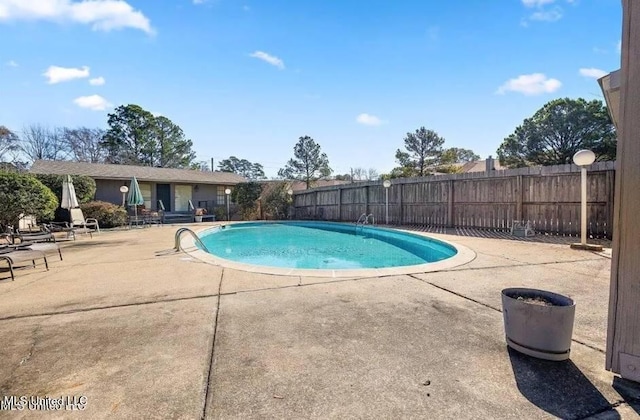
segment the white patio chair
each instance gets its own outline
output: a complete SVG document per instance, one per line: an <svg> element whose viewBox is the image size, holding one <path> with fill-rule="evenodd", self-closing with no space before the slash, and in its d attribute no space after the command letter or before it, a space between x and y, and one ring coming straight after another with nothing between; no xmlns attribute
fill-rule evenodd
<svg viewBox="0 0 640 420"><path fill-rule="evenodd" d="M99 225L97 219L93 218L89 218L85 219L83 212L80 208L74 208L70 210L71 226L76 233L90 233L90 230L95 230L99 235L100 231Z"/></svg>

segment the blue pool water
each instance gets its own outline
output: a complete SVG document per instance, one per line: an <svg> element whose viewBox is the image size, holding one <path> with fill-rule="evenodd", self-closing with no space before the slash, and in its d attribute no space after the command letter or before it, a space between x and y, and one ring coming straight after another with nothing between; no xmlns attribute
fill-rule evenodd
<svg viewBox="0 0 640 420"><path fill-rule="evenodd" d="M248 264L277 267L313 269L340 269L379 268L416 265L438 261L451 257L457 253L455 248L445 243L431 238L385 229L359 225L357 235L355 225L325 222L294 222L268 223L246 223L230 225L215 229L202 235L201 239L211 253L222 258Z"/></svg>

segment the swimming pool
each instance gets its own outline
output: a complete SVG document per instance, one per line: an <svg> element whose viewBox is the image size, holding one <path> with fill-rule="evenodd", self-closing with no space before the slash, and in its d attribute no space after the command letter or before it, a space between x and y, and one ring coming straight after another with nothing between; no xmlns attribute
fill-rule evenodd
<svg viewBox="0 0 640 420"><path fill-rule="evenodd" d="M339 270L348 269L376 269L396 267L416 266L441 261L452 257L458 253L455 247L442 241L427 237L394 230L375 227L349 224L326 222L252 222L227 225L207 231L199 236L211 254L221 258L253 266L262 266L295 269L310 269Z"/></svg>

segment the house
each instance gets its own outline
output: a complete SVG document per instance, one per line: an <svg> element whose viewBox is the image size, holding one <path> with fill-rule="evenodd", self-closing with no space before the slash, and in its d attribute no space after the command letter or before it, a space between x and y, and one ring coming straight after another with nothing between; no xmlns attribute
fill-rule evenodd
<svg viewBox="0 0 640 420"><path fill-rule="evenodd" d="M469 173L484 172L488 172L496 170L503 170L507 168L500 165L499 161L496 160L490 156L487 159L483 160L472 161L463 163L458 163L451 165L456 169L456 173ZM432 175L447 175L450 173L440 172L435 171Z"/></svg>
<svg viewBox="0 0 640 420"><path fill-rule="evenodd" d="M268 195L275 187L283 182L287 184L286 189L290 190L294 193L299 191L303 191L307 189L306 182L297 180L289 180L281 179L279 180L259 180L258 183L262 185L262 193L261 197ZM337 185L350 184L350 181L334 180L330 179L326 180L315 180L311 185L310 188L314 188L332 186Z"/></svg>
<svg viewBox="0 0 640 420"><path fill-rule="evenodd" d="M467 162L460 167L460 173L483 172L488 172L494 170L502 170L507 168L501 166L499 162L492 158L490 155L486 160L482 160Z"/></svg>
<svg viewBox="0 0 640 420"><path fill-rule="evenodd" d="M190 211L189 200L196 207L206 208L211 212L215 206L225 206L227 198L225 192L227 188L231 189L238 183L246 182L245 178L237 174L224 172L210 172L184 169L162 168L127 165L105 164L69 161L58 161L36 160L28 172L36 174L75 175L83 175L93 178L96 183L95 199L121 205L124 201L124 195L120 189L123 185L129 187L132 177L136 176L145 202L145 207L154 210L158 210L161 202L167 212L183 212Z"/></svg>

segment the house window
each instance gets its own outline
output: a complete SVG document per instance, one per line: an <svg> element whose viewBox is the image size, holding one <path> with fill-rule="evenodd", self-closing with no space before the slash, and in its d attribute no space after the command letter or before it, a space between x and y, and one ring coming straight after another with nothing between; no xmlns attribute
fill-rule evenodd
<svg viewBox="0 0 640 420"><path fill-rule="evenodd" d="M139 186L141 192L144 200L144 205L146 209L151 209L151 184L145 183L140 183Z"/></svg>
<svg viewBox="0 0 640 420"><path fill-rule="evenodd" d="M224 186L217 186L216 204L219 205L225 205L226 203L226 196L225 191L226 187Z"/></svg>

